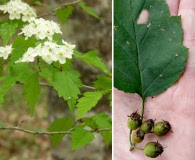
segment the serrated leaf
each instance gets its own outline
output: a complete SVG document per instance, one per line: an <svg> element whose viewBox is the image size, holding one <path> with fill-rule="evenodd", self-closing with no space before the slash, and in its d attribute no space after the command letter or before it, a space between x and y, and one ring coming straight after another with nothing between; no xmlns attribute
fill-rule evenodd
<svg viewBox="0 0 195 160"><path fill-rule="evenodd" d="M56 9L56 14L62 24L65 24L67 20L70 16L72 14L73 8L71 5L67 5L69 6L65 6L64 8L57 10Z"/></svg>
<svg viewBox="0 0 195 160"><path fill-rule="evenodd" d="M18 26L17 22L15 21L7 20L3 20L5 21L1 21L0 24L0 36L2 40L4 45L8 45L7 44L12 37L15 33Z"/></svg>
<svg viewBox="0 0 195 160"><path fill-rule="evenodd" d="M78 112L77 119L81 118L82 114L83 115L94 107L95 107L95 106L102 97L102 92L85 92L84 95L84 97L83 97L78 100L78 104L76 105L78 108Z"/></svg>
<svg viewBox="0 0 195 160"><path fill-rule="evenodd" d="M44 4L41 2L37 0L38 1L33 2L33 4L40 6L47 7L45 8L51 9L51 7L45 4Z"/></svg>
<svg viewBox="0 0 195 160"><path fill-rule="evenodd" d="M102 97L102 92L85 92L84 95L84 97L83 97L78 100L78 104L76 105L78 108L78 112L77 119L81 118L81 116L85 114L85 113L89 111L94 107L95 107L95 106Z"/></svg>
<svg viewBox="0 0 195 160"><path fill-rule="evenodd" d="M23 91L23 95L26 101L27 101L27 105L29 108L32 115L34 114L35 106L38 100L40 92L39 77L39 73L37 72L33 74L27 79L25 85L24 83Z"/></svg>
<svg viewBox="0 0 195 160"><path fill-rule="evenodd" d="M165 2L165 0L158 1L154 0L115 0L114 11L114 36L114 86L120 90L132 93L137 93L144 99L149 96L153 96L162 92L171 86L180 76L185 68L187 55L187 49L181 45L183 32L181 26L181 17L175 16L170 16L168 6ZM149 16L147 24L137 24L137 20L143 8L149 11Z"/></svg>
<svg viewBox="0 0 195 160"><path fill-rule="evenodd" d="M33 70L30 68L29 63L16 63L18 64L14 64L10 69L10 75L13 77L15 77L16 81L25 82L29 77L29 76L33 74Z"/></svg>
<svg viewBox="0 0 195 160"><path fill-rule="evenodd" d="M83 118L83 121L85 125L91 127L93 129L109 129L110 127L110 130L108 131L103 131L99 133L102 135L102 136L107 146L109 146L107 145L111 142L112 136L112 123L111 119L108 115L104 113L99 113L101 114L97 114L97 115L85 118Z"/></svg>
<svg viewBox="0 0 195 160"><path fill-rule="evenodd" d="M79 76L78 72L71 70L70 71L62 72L58 72L54 73L54 87L58 93L59 97L63 97L66 100L73 98L76 99L78 98L78 94L80 94L79 86L78 85L80 82ZM73 78L75 79L72 79Z"/></svg>
<svg viewBox="0 0 195 160"><path fill-rule="evenodd" d="M100 57L98 57L98 52L94 51L87 52L86 54L82 54L79 52L75 50L74 52L74 56L77 58L78 58L91 65L110 75L111 75L111 73L107 68L106 66L102 61Z"/></svg>
<svg viewBox="0 0 195 160"><path fill-rule="evenodd" d="M68 131L73 127L74 123L73 119L69 117L65 117L57 119L51 123L48 129L48 130L52 132L61 131ZM56 134L58 135L54 135L50 136L50 137L52 144L53 147L56 147L60 142L65 135L63 134Z"/></svg>
<svg viewBox="0 0 195 160"><path fill-rule="evenodd" d="M95 88L102 89L111 89L112 87L112 79L104 75L99 75L98 74L97 79L94 83Z"/></svg>
<svg viewBox="0 0 195 160"><path fill-rule="evenodd" d="M70 135L72 142L72 149L74 150L85 145L89 144L94 138L94 137L93 133L90 132L80 127L76 127L71 133L71 137Z"/></svg>
<svg viewBox="0 0 195 160"><path fill-rule="evenodd" d="M76 106L76 99L72 98L67 100L68 106L72 114L73 112L74 114L74 110Z"/></svg>
<svg viewBox="0 0 195 160"><path fill-rule="evenodd" d="M11 76L6 76L8 77L1 77L0 84L1 82L0 89L0 107L4 101L4 97L10 88L14 85L16 81L14 80L16 79Z"/></svg>
<svg viewBox="0 0 195 160"><path fill-rule="evenodd" d="M30 38L26 40L25 39L25 38L21 36L17 36L14 42L12 48L13 46L13 52L12 52L10 60L9 65L13 65L11 64L15 63L15 61L22 57L25 52L26 52L29 47L34 47L36 42L36 39L31 37L32 38Z"/></svg>
<svg viewBox="0 0 195 160"><path fill-rule="evenodd" d="M88 14L98 19L100 19L100 18L92 8L87 6L86 5L84 2L79 2L78 5Z"/></svg>

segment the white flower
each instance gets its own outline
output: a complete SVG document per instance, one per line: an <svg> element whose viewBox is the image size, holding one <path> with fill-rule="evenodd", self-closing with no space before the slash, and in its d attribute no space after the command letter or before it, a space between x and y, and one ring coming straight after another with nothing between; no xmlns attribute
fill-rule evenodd
<svg viewBox="0 0 195 160"><path fill-rule="evenodd" d="M36 14L33 8L28 5L28 4L23 2L20 0L11 0L11 1L4 5L0 5L0 10L4 11L4 13L9 13L9 17L12 21L14 19L18 19L22 18L22 21L27 22L25 21L29 21L31 17L36 17Z"/></svg>
<svg viewBox="0 0 195 160"><path fill-rule="evenodd" d="M8 45L10 46L0 47L0 57L3 57L3 59L7 59L8 57L12 52L12 49L13 51L12 45Z"/></svg>
<svg viewBox="0 0 195 160"><path fill-rule="evenodd" d="M27 39L33 35L35 35L36 39L38 40L42 40L46 38L48 38L49 41L52 41L52 38L55 33L59 33L62 34L61 29L60 31L60 26L56 23L52 21L42 19L42 18L37 19L33 18L29 19L29 24L25 26L22 28L22 32L18 33L20 34L24 34L24 35L26 38Z"/></svg>
<svg viewBox="0 0 195 160"><path fill-rule="evenodd" d="M27 52L25 53L24 53L23 57L16 61L16 63L23 62L33 62L35 57L39 56L40 57L47 63L50 64L54 62L59 61L60 64L64 64L65 63L67 58L72 58L73 50L75 47L76 46L69 43L63 41L63 43L66 45L59 45L53 42L47 41L43 43L45 44L40 44L34 48L29 48Z"/></svg>

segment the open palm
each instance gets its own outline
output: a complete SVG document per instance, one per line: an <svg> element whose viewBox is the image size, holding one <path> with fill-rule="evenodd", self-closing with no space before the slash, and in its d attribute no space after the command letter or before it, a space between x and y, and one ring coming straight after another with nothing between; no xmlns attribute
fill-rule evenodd
<svg viewBox="0 0 195 160"><path fill-rule="evenodd" d="M184 45L189 48L189 52L186 69L184 73L178 81L174 85L158 96L152 97L146 99L145 108L144 118L147 119L151 118L156 120L156 122L160 121L165 120L169 121L172 127L173 133L169 132L166 136L162 137L158 137L153 134L146 135L144 141L136 146L143 148L146 143L150 141L158 141L166 147L162 155L155 159L158 160L195 160L195 91L195 0L167 0L170 10L172 15L182 15L182 24L184 31ZM127 115L130 115L132 112L137 110L141 113L141 98L136 94L128 94L115 89L114 92L114 160L148 160L151 158L147 158L142 151L134 149L131 153L128 148L130 147L128 135L129 135L129 130L127 126Z"/></svg>

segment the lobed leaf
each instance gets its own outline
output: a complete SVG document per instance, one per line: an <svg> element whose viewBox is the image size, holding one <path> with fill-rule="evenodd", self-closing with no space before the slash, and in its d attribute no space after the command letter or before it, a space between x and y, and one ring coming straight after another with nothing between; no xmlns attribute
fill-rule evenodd
<svg viewBox="0 0 195 160"><path fill-rule="evenodd" d="M83 115L94 107L95 107L95 106L102 97L102 92L98 92L99 91L95 92L86 92L84 93L84 97L83 97L78 100L78 104L76 105L78 108L78 112L77 119L81 118L82 114Z"/></svg>
<svg viewBox="0 0 195 160"><path fill-rule="evenodd" d="M74 52L74 56L79 59L83 60L85 62L99 69L105 73L109 74L110 76L111 74L111 73L107 68L106 66L102 61L100 57L98 57L98 53L96 51L92 51L85 53L87 54L82 54L79 52L75 50Z"/></svg>
<svg viewBox="0 0 195 160"><path fill-rule="evenodd" d="M48 129L48 130L52 132L61 131L68 131L73 127L74 123L73 119L69 117L65 117L57 119L51 123ZM53 147L56 147L60 142L65 135L63 134L57 134L50 136L51 142Z"/></svg>
<svg viewBox="0 0 195 160"><path fill-rule="evenodd" d="M111 89L112 87L112 79L104 75L99 75L98 74L97 79L94 83L93 81L95 87L98 89Z"/></svg>
<svg viewBox="0 0 195 160"><path fill-rule="evenodd" d="M56 10L56 14L62 24L65 24L67 20L70 16L72 14L73 8L71 5L67 5L69 6L65 6L64 8Z"/></svg>
<svg viewBox="0 0 195 160"><path fill-rule="evenodd" d="M0 36L2 40L4 45L8 45L7 44L12 37L15 33L18 26L17 22L15 21L8 20L4 20L0 22Z"/></svg>
<svg viewBox="0 0 195 160"><path fill-rule="evenodd" d="M39 77L39 73L37 72L33 74L27 79L25 85L24 83L23 91L23 95L27 102L27 104L29 108L32 115L33 115L35 110L35 106L38 100L40 92Z"/></svg>
<svg viewBox="0 0 195 160"><path fill-rule="evenodd" d="M122 0L124 1L115 0L114 11L114 50L114 86L120 90L132 93L137 93L144 99L149 96L153 96L162 92L171 86L181 75L186 65L187 49L182 44L183 31L181 25L181 17L175 16L170 16L168 6L164 0L156 1L158 0ZM149 14L148 22L145 24L136 24L140 14L143 9L148 10Z"/></svg>
<svg viewBox="0 0 195 160"><path fill-rule="evenodd" d="M100 18L96 13L91 7L86 6L86 4L82 1L83 2L79 2L78 5L88 14L98 19L100 19Z"/></svg>
<svg viewBox="0 0 195 160"><path fill-rule="evenodd" d="M70 135L72 142L72 149L74 150L85 145L90 143L95 137L94 136L92 132L91 134L91 132L84 129L79 126L77 127L71 132L71 137Z"/></svg>

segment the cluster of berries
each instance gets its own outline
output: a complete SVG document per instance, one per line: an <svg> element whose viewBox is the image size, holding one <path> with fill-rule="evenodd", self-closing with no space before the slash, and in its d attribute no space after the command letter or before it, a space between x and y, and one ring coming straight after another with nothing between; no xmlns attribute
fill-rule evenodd
<svg viewBox="0 0 195 160"><path fill-rule="evenodd" d="M131 114L128 119L128 126L130 130L136 130L132 135L131 140L132 138L133 143L138 143L142 142L146 134L151 133L153 133L158 136L163 136L171 129L171 125L166 121L159 122L155 124L153 119L149 119L143 122L141 122L141 117L136 111ZM149 142L145 145L144 150L145 155L151 158L155 158L162 154L164 150L162 145L157 141L158 142ZM152 130L153 128L153 132Z"/></svg>

